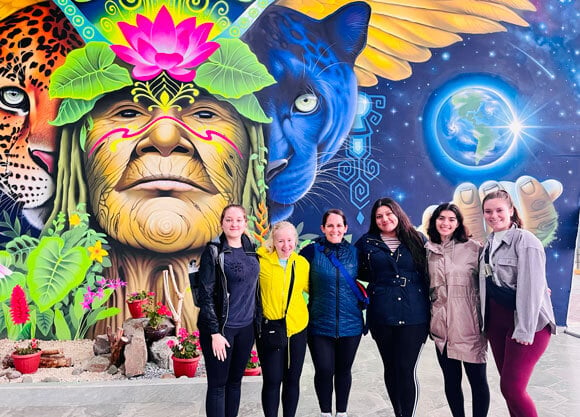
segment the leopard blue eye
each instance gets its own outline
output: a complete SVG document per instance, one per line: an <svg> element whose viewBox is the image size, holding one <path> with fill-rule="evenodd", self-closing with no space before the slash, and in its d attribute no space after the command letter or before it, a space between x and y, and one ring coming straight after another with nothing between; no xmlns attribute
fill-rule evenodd
<svg viewBox="0 0 580 417"><path fill-rule="evenodd" d="M19 88L15 87L4 87L0 89L0 108L4 109L4 110L16 113L22 116L24 116L28 114L30 108L30 104L27 95L25 91Z"/></svg>

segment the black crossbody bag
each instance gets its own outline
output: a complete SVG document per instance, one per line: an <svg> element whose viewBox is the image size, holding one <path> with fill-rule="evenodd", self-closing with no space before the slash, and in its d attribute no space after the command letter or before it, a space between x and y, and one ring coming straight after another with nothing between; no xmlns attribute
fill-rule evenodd
<svg viewBox="0 0 580 417"><path fill-rule="evenodd" d="M489 297L504 307L515 311L516 307L516 291L510 288L499 286L494 283L490 261L489 246L487 246L485 250L484 255L486 282L486 292Z"/></svg>
<svg viewBox="0 0 580 417"><path fill-rule="evenodd" d="M286 317L290 302L294 283L294 264L293 262L291 272L291 278L287 303L283 318L275 320L272 320L264 318L261 325L261 339L264 346L270 349L281 349L286 348L288 342L286 321Z"/></svg>

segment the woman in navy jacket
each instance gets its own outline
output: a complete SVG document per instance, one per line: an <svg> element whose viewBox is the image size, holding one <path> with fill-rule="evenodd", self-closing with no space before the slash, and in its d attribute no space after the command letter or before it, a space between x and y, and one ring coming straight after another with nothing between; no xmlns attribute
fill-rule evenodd
<svg viewBox="0 0 580 417"><path fill-rule="evenodd" d="M384 365L384 378L388 394L397 417L412 417L415 412L418 396L418 384L416 380L416 366L420 353L428 335L429 309L428 287L426 273L426 255L424 247L425 238L415 230L409 218L398 204L390 198L381 198L375 202L371 212L371 224L368 232L355 243L359 253L359 279L369 282L368 291L370 301L367 312L367 321L371 334L377 345Z"/></svg>
<svg viewBox="0 0 580 417"><path fill-rule="evenodd" d="M304 248L300 253L310 262L309 297L309 310L310 320L308 328L308 343L315 370L315 389L318 399L322 417L330 417L332 413L332 403L333 385L336 396L336 417L345 417L352 380L351 369L360 341L363 329L362 311L359 307L357 298L340 269L333 264L329 256L335 256L352 278L356 280L358 267L356 249L343 238L348 228L344 213L337 209L330 209L323 215L321 229L325 236Z"/></svg>

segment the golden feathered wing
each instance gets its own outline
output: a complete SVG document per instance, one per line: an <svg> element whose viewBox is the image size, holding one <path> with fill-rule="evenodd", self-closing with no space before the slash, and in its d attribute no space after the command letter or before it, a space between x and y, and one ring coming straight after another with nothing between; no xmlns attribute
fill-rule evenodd
<svg viewBox="0 0 580 417"><path fill-rule="evenodd" d="M355 62L355 70L360 86L371 86L377 84L377 76L392 80L401 80L409 77L413 73L410 63L425 62L431 58L430 48L441 48L463 40L457 33L480 34L507 31L501 22L523 26L528 26L527 22L517 14L521 11L535 11L533 4L526 0L365 0L372 10L368 31L367 44ZM279 0L276 4L297 10L313 18L320 19L330 14L342 6L353 0Z"/></svg>
<svg viewBox="0 0 580 417"><path fill-rule="evenodd" d="M0 0L0 20L1 20L15 12L27 6L38 3L43 0Z"/></svg>

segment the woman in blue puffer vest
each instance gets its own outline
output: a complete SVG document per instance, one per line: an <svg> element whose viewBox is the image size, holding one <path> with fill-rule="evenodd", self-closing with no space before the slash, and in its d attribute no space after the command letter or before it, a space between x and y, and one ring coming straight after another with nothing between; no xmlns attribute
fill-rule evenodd
<svg viewBox="0 0 580 417"><path fill-rule="evenodd" d="M333 387L336 394L336 417L345 417L352 380L351 369L363 330L363 316L357 298L342 272L331 260L332 256L336 257L353 280L357 277L358 265L356 249L343 238L348 228L346 218L343 212L337 209L330 209L323 215L321 229L325 235L304 248L300 253L310 262L309 295L309 310L310 320L308 328L308 343L315 370L315 389L318 399L322 417L332 416L332 401Z"/></svg>

